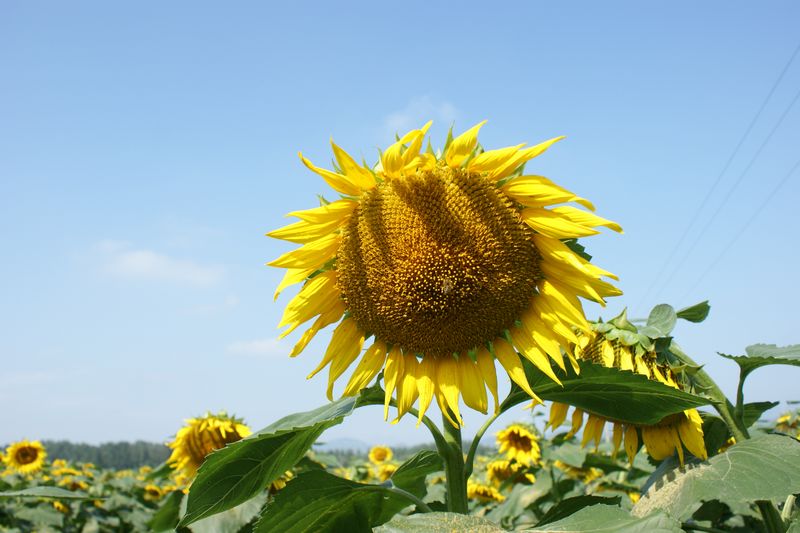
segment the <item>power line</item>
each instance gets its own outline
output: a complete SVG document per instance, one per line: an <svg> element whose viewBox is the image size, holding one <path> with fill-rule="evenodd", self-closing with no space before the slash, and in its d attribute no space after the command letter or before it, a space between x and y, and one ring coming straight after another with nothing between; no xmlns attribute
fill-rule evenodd
<svg viewBox="0 0 800 533"><path fill-rule="evenodd" d="M726 162L716 179L698 207L675 246L667 256L667 260L663 262L661 268L639 301L637 308L641 308L650 293L655 287L672 259L680 248L701 213L716 189L727 170L764 110L800 50L800 44L798 44L765 98Z"/></svg>
<svg viewBox="0 0 800 533"><path fill-rule="evenodd" d="M685 300L700 284L710 272L712 272L717 265L743 234L757 217L766 207L773 198L800 166L800 161L799 159L789 171L772 190L768 196L746 222L717 256L707 269L701 275L688 291L684 295L682 299Z"/></svg>
<svg viewBox="0 0 800 533"><path fill-rule="evenodd" d="M800 90L798 90L792 100L783 112L777 122L762 143L734 184L728 191L722 202L718 206L709 220L702 228L688 249L657 293L656 297L663 291L664 287L668 285L683 265L686 260L694 250L696 246L702 239L732 195L738 187L774 134L782 124L784 120L800 97Z"/></svg>

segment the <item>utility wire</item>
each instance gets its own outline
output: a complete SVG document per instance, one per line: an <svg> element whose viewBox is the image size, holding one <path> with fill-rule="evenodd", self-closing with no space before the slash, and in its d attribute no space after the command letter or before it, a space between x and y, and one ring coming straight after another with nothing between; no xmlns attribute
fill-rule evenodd
<svg viewBox="0 0 800 533"><path fill-rule="evenodd" d="M800 160L798 160L785 176L776 185L755 212L754 211L747 221L734 236L733 238L717 256L711 264L701 275L688 291L684 295L682 299L685 300L701 283L710 272L712 272L717 265L743 234L749 227L757 217L761 213L794 173L800 168Z"/></svg>
<svg viewBox="0 0 800 533"><path fill-rule="evenodd" d="M800 50L800 43L796 48L783 68L775 82L740 139L714 182L695 212L678 241L667 257L667 260L662 263L661 268L649 287L647 288L637 306L639 309L645 302L647 297L654 288L666 270L673 257L680 248L701 213L716 189L727 170L764 110Z"/></svg>
<svg viewBox="0 0 800 533"><path fill-rule="evenodd" d="M782 124L784 120L800 97L800 90L798 90L792 100L783 112L777 122L762 143L734 184L728 191L722 202L718 206L709 220L702 228L690 246L672 271L668 278L657 292L656 297L663 291L664 287L669 284L706 233L734 192L738 187L774 134Z"/></svg>

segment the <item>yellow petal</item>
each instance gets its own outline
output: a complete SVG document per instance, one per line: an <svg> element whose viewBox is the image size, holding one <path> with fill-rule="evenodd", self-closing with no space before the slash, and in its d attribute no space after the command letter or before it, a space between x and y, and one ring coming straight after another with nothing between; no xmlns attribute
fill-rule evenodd
<svg viewBox="0 0 800 533"><path fill-rule="evenodd" d="M417 427L420 423L430 405L434 394L434 381L436 369L434 358L428 357L423 357L417 369L417 388L419 396L419 406Z"/></svg>
<svg viewBox="0 0 800 533"><path fill-rule="evenodd" d="M301 152L298 152L298 155L305 166L322 177L334 190L343 194L354 196L358 195L360 191L359 187L350 180L347 176L316 166L303 156Z"/></svg>
<svg viewBox="0 0 800 533"><path fill-rule="evenodd" d="M316 224L301 220L299 221L265 234L270 237L297 243L307 243L316 240L329 234L338 228L343 221L334 221L323 224Z"/></svg>
<svg viewBox="0 0 800 533"><path fill-rule="evenodd" d="M459 397L460 387L457 362L453 357L443 357L437 361L437 378L438 386L449 410L455 416L455 420L460 422L462 419L459 409Z"/></svg>
<svg viewBox="0 0 800 533"><path fill-rule="evenodd" d="M357 394L371 382L383 367L386 356L386 345L381 341L376 341L366 350L343 392L343 396L353 396Z"/></svg>
<svg viewBox="0 0 800 533"><path fill-rule="evenodd" d="M569 405L555 402L551 403L548 426L553 429L555 429L563 424L566 418L569 409Z"/></svg>
<svg viewBox="0 0 800 533"><path fill-rule="evenodd" d="M574 326L586 332L592 331L585 317L580 301L569 291L556 282L551 280L542 280L538 285L540 295L547 304L557 313Z"/></svg>
<svg viewBox="0 0 800 533"><path fill-rule="evenodd" d="M503 185L502 191L511 198L523 205L531 207L540 207L563 203L574 202L593 210L595 209L594 205L589 201L576 195L570 191L559 186L545 177L536 175L524 175L513 178Z"/></svg>
<svg viewBox="0 0 800 533"><path fill-rule="evenodd" d="M613 425L612 436L613 450L612 454L612 458L616 458L616 457L621 445L623 436L623 428L621 423L615 422Z"/></svg>
<svg viewBox="0 0 800 533"><path fill-rule="evenodd" d="M447 165L453 168L459 167L468 156L472 154L477 144L479 131L486 122L485 120L471 128L454 139L449 146L446 155L446 161Z"/></svg>
<svg viewBox="0 0 800 533"><path fill-rule="evenodd" d="M703 460L708 458L703 436L702 424L702 420L696 409L691 409L684 412L687 417L678 424L678 428L682 442L689 451L695 456Z"/></svg>
<svg viewBox="0 0 800 533"><path fill-rule="evenodd" d="M637 452L639 447L637 430L634 426L628 425L625 431L624 438L624 444L626 453L630 464L632 465Z"/></svg>
<svg viewBox="0 0 800 533"><path fill-rule="evenodd" d="M569 206L554 207L552 211L566 218L572 222L583 226L592 227L598 227L602 226L607 227L618 233L623 233L621 226L614 222L591 213Z"/></svg>
<svg viewBox="0 0 800 533"><path fill-rule="evenodd" d="M327 236L312 242L308 243L297 249L284 254L277 259L267 264L270 266L299 269L317 269L322 266L328 261L335 257L341 237L337 234L331 234Z"/></svg>
<svg viewBox="0 0 800 533"><path fill-rule="evenodd" d="M362 350L365 337L364 332L359 329L351 319L352 325L348 326L353 330L342 333L342 344L333 357L329 371L328 385L326 394L329 400L333 401L333 387L335 382L350 366L357 358ZM334 343L333 337L330 345Z"/></svg>
<svg viewBox="0 0 800 533"><path fill-rule="evenodd" d="M279 284L274 294L274 300L276 300L282 291L287 287L304 280L318 269L314 268L297 269L289 268L286 271L282 280Z"/></svg>
<svg viewBox="0 0 800 533"><path fill-rule="evenodd" d="M469 161L467 169L471 172L490 172L501 166L514 156L518 150L526 144L523 144L493 150L489 150L477 155Z"/></svg>
<svg viewBox="0 0 800 533"><path fill-rule="evenodd" d="M539 369L554 381L560 385L562 384L554 372L547 356L542 350L534 341L529 332L513 326L509 331L511 335L513 344L518 351L530 361Z"/></svg>
<svg viewBox="0 0 800 533"><path fill-rule="evenodd" d="M492 345L495 357L500 363L513 381L538 403L543 403L541 399L534 393L530 386L524 371L520 358L514 349L508 342L500 338L498 338L493 341Z"/></svg>
<svg viewBox="0 0 800 533"><path fill-rule="evenodd" d="M496 414L499 410L499 404L498 385L495 366L493 357L486 347L481 347L477 352L476 356L478 367L485 382L494 398L494 411Z"/></svg>
<svg viewBox="0 0 800 533"><path fill-rule="evenodd" d="M362 343L364 334L358 327L352 318L346 318L335 328L332 337L322 361L315 370L310 373L307 377L308 380L315 375L331 362L335 356L348 350L358 343ZM360 351L360 344L358 348Z"/></svg>
<svg viewBox="0 0 800 533"><path fill-rule="evenodd" d="M388 420L388 410L391 399L398 380L398 376L402 374L403 357L400 348L395 346L390 350L385 363L384 378L385 397L384 404L384 420Z"/></svg>
<svg viewBox="0 0 800 533"><path fill-rule="evenodd" d="M336 283L337 275L335 271L329 271L320 274L307 281L301 289L286 306L281 320L278 327L294 322L302 323L330 307L339 297L340 293Z"/></svg>
<svg viewBox="0 0 800 533"><path fill-rule="evenodd" d="M391 423L396 424L408 410L412 407L418 396L417 383L417 372L419 365L416 356L407 354L403 356L403 372L402 379L398 378L397 395L397 418Z"/></svg>
<svg viewBox="0 0 800 533"><path fill-rule="evenodd" d="M521 212L521 219L533 229L543 235L557 239L583 237L599 234L597 230L577 224L551 210L540 208L525 207Z"/></svg>
<svg viewBox="0 0 800 533"><path fill-rule="evenodd" d="M311 327L303 334L290 353L290 357L294 357L298 355L304 350L307 345L320 330L338 321L343 316L346 309L346 304L340 300L335 306L325 312L317 318Z"/></svg>
<svg viewBox="0 0 800 533"><path fill-rule="evenodd" d="M619 279L615 275L611 273L593 265L576 254L558 239L548 237L541 235L533 235L534 245L549 259L556 259L561 262L569 265L581 272L593 277L598 278L605 276L614 279Z"/></svg>
<svg viewBox="0 0 800 533"><path fill-rule="evenodd" d="M375 177L370 170L360 165L344 150L337 145L331 140L332 149L339 166L345 174L355 186L362 190L368 190L374 188L376 185Z"/></svg>
<svg viewBox="0 0 800 533"><path fill-rule="evenodd" d="M576 434L580 429L583 423L583 416L584 412L581 410L576 408L573 411L571 422L571 428L567 435L567 438L570 438Z"/></svg>
<svg viewBox="0 0 800 533"><path fill-rule="evenodd" d="M484 382L476 363L473 362L468 355L464 354L458 359L458 367L461 389L465 404L475 410L485 414L487 413L487 397Z"/></svg>
<svg viewBox="0 0 800 533"><path fill-rule="evenodd" d="M401 139L386 149L381 155L381 165L383 174L389 177L399 177L403 175L405 168L414 158L418 156L422 141L431 123L429 122L422 128L417 130L413 130L404 135ZM409 142L410 146L406 146Z"/></svg>
<svg viewBox="0 0 800 533"><path fill-rule="evenodd" d="M315 208L299 211L290 212L287 216L293 216L305 221L318 224L323 224L335 221L339 221L344 222L358 204L355 200L341 199Z"/></svg>
<svg viewBox="0 0 800 533"><path fill-rule="evenodd" d="M553 144L565 138L566 137L560 136L531 147L520 150L512 157L499 167L490 172L489 177L495 180L499 180L512 174L517 169L528 161L540 155L545 151Z"/></svg>

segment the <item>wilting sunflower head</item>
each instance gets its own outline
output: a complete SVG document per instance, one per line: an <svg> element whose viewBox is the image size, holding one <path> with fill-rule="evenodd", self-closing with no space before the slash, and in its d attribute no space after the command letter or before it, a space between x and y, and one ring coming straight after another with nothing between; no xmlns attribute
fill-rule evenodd
<svg viewBox="0 0 800 533"><path fill-rule="evenodd" d="M583 427L582 447L594 441L595 447L599 447L606 421L613 424L612 441L615 455L624 442L624 448L631 464L640 446L640 436L650 456L659 461L677 453L682 465L684 461L684 448L700 459L707 459L701 417L695 408L666 417L655 425L640 425L627 423L617 420L610 420L590 412L584 426L584 410L574 408L571 419L571 427L568 436L572 436ZM637 344L628 346L616 338L610 339L601 331L593 331L588 334L582 334L573 352L576 358L591 361L597 364L637 373L677 389L683 389L680 378L669 365L659 363L657 355L652 349L648 350ZM558 427L566 420L569 405L553 403L550 412L549 427Z"/></svg>
<svg viewBox="0 0 800 533"><path fill-rule="evenodd" d="M501 502L505 500L505 497L493 487L491 486L469 481L467 485L467 494L468 498L477 500L483 503Z"/></svg>
<svg viewBox="0 0 800 533"><path fill-rule="evenodd" d="M250 428L242 423L242 420L230 416L223 412L216 415L208 413L205 416L186 420L186 425L178 431L173 441L167 444L173 450L168 460L173 469L179 470L188 477L192 477L203 462L206 456L215 450L223 448L227 444L240 440L251 433Z"/></svg>
<svg viewBox="0 0 800 533"><path fill-rule="evenodd" d="M505 454L509 461L514 460L518 463L525 465L537 464L541 457L540 448L538 444L538 437L526 427L520 424L512 424L503 430L497 433L496 438L500 454Z"/></svg>
<svg viewBox="0 0 800 533"><path fill-rule="evenodd" d="M158 486L154 484L147 484L143 490L143 497L146 501L155 502L161 499L164 495L164 491Z"/></svg>
<svg viewBox="0 0 800 533"><path fill-rule="evenodd" d="M526 472L526 468L523 464L506 460L496 460L488 463L486 467L487 479L495 485L499 487L504 482L510 480L515 483L526 481L531 483L535 482L535 477L533 474Z"/></svg>
<svg viewBox="0 0 800 533"><path fill-rule="evenodd" d="M3 460L12 471L23 474L30 474L38 471L43 467L47 454L45 449L40 441L33 441L23 440L12 444L7 447Z"/></svg>
<svg viewBox="0 0 800 533"><path fill-rule="evenodd" d="M361 356L343 392L354 396L383 370L386 419L392 395L397 399L398 419L419 400L420 421L434 397L452 424L460 424L459 397L471 408L485 413L488 408L487 385L498 409L495 358L531 397L539 401L525 377L517 351L557 382L549 357L563 370L565 364L562 352L577 340L574 330L590 330L578 296L604 303L604 298L621 292L601 278L614 276L593 265L568 246L567 241L598 233L596 227L605 226L621 232L617 224L567 204L577 203L593 211L592 204L539 175L522 173L523 164L543 153L561 136L531 147L514 146L483 152L477 138L482 122L456 138L449 137L442 153L421 150L429 125L409 132L382 153L374 169L360 164L334 143L335 170L320 169L301 155L302 162L343 196L316 208L289 213L300 220L267 235L303 245L268 264L288 269L275 297L288 285L303 282L301 290L287 305L280 326L289 326L283 335L314 319L290 354L298 355L321 328L337 323L324 358L309 377L329 366L328 397L332 399L334 382ZM369 337L371 343L362 356L362 348Z"/></svg>
<svg viewBox="0 0 800 533"><path fill-rule="evenodd" d="M391 448L384 446L373 446L370 450L368 455L369 459L372 463L377 465L392 459L393 455Z"/></svg>
<svg viewBox="0 0 800 533"><path fill-rule="evenodd" d="M378 471L377 476L382 482L387 480L395 473L399 466L393 464L385 463L380 465Z"/></svg>

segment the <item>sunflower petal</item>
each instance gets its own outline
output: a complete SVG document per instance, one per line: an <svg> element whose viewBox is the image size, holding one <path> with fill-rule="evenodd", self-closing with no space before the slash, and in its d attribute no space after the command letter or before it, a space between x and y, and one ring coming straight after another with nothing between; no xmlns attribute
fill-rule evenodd
<svg viewBox="0 0 800 533"><path fill-rule="evenodd" d="M388 413L389 405L395 388L398 381L398 376L402 375L403 356L399 347L392 347L387 357L384 372L384 386L385 390L384 409L384 420L388 420Z"/></svg>
<svg viewBox="0 0 800 533"><path fill-rule="evenodd" d="M299 269L317 269L323 265L334 257L339 246L339 242L341 238L339 234L332 234L312 242L308 243L297 249L286 253L271 262L267 263L269 266Z"/></svg>
<svg viewBox="0 0 800 533"><path fill-rule="evenodd" d="M290 353L290 357L294 357L300 354L319 331L327 326L336 322L343 316L346 309L346 304L340 300L335 306L325 312L318 317L310 328L303 334Z"/></svg>
<svg viewBox="0 0 800 533"><path fill-rule="evenodd" d="M453 357L445 357L437 361L437 377L438 385L447 407L454 416L457 421L462 421L459 408L459 399L460 385L457 362Z"/></svg>
<svg viewBox="0 0 800 533"><path fill-rule="evenodd" d="M358 344L358 351L363 343L364 334L358 327L352 318L345 318L334 330L332 337L325 354L321 362L307 377L309 380L331 362L336 357L341 353L347 353L352 350L354 345Z"/></svg>
<svg viewBox="0 0 800 533"><path fill-rule="evenodd" d="M331 140L331 144L334 154L339 166L347 177L361 190L368 190L374 188L376 185L375 177L370 170L358 164L347 152L337 145Z"/></svg>
<svg viewBox="0 0 800 533"><path fill-rule="evenodd" d="M383 367L386 356L386 345L381 341L375 341L365 352L350 379L343 392L343 396L353 396L357 394L371 382Z"/></svg>
<svg viewBox="0 0 800 533"><path fill-rule="evenodd" d="M547 356L534 341L529 332L513 326L509 331L513 344L518 351L551 379L560 385L562 384L554 372Z"/></svg>
<svg viewBox="0 0 800 533"><path fill-rule="evenodd" d="M493 355L484 347L481 347L477 352L476 356L478 367L485 382L494 398L494 413L499 412L499 404L498 385Z"/></svg>
<svg viewBox="0 0 800 533"><path fill-rule="evenodd" d="M477 145L478 137L478 133L481 128L487 121L484 120L471 128L457 137L453 139L448 148L445 157L447 165L453 168L459 167L469 155L471 155Z"/></svg>
<svg viewBox="0 0 800 533"><path fill-rule="evenodd" d="M342 199L311 209L290 212L287 216L293 216L305 221L318 224L324 224L329 222L338 221L344 222L358 204L356 201L348 199Z"/></svg>
<svg viewBox="0 0 800 533"><path fill-rule="evenodd" d="M521 360L511 344L503 339L499 338L493 341L492 345L495 356L513 381L538 403L544 403L534 392L531 388L524 371Z"/></svg>
<svg viewBox="0 0 800 533"><path fill-rule="evenodd" d="M525 144L523 143L518 145L493 150L489 150L477 155L469 161L467 169L471 172L491 172L504 164L520 150Z"/></svg>
<svg viewBox="0 0 800 533"><path fill-rule="evenodd" d="M573 222L565 217L555 213L551 210L540 208L527 207L521 210L521 219L533 229L546 236L557 239L584 237L598 234L599 231Z"/></svg>
<svg viewBox="0 0 800 533"><path fill-rule="evenodd" d="M505 183L501 189L504 193L524 206L533 207L542 207L550 205L572 202L578 203L593 211L596 207L589 201L576 195L570 191L557 185L546 177L535 175L523 175L512 179Z"/></svg>
<svg viewBox="0 0 800 533"><path fill-rule="evenodd" d="M434 385L435 371L436 369L434 360L431 358L423 358L420 362L417 372L417 388L419 396L419 401L418 418L417 427L420 423L430 405L433 397L435 388Z"/></svg>
<svg viewBox="0 0 800 533"><path fill-rule="evenodd" d="M487 397L484 383L477 365L468 355L464 354L458 360L458 367L461 392L463 396L465 404L475 410L485 414L487 413Z"/></svg>
<svg viewBox="0 0 800 533"><path fill-rule="evenodd" d="M402 379L398 379L397 396L397 418L391 423L396 424L411 407L418 397L417 382L417 375L419 363L415 355L404 355L403 370L403 374Z"/></svg>
<svg viewBox="0 0 800 533"><path fill-rule="evenodd" d="M561 136L549 140L531 147L520 150L512 157L508 159L505 163L492 171L489 175L491 179L499 180L512 174L515 170L528 161L540 155L545 151L553 144L565 138Z"/></svg>
<svg viewBox="0 0 800 533"><path fill-rule="evenodd" d="M347 176L316 166L309 160L303 156L301 152L298 152L298 155L305 166L322 177L334 190L343 194L355 196L360 193L359 187L352 182Z"/></svg>

